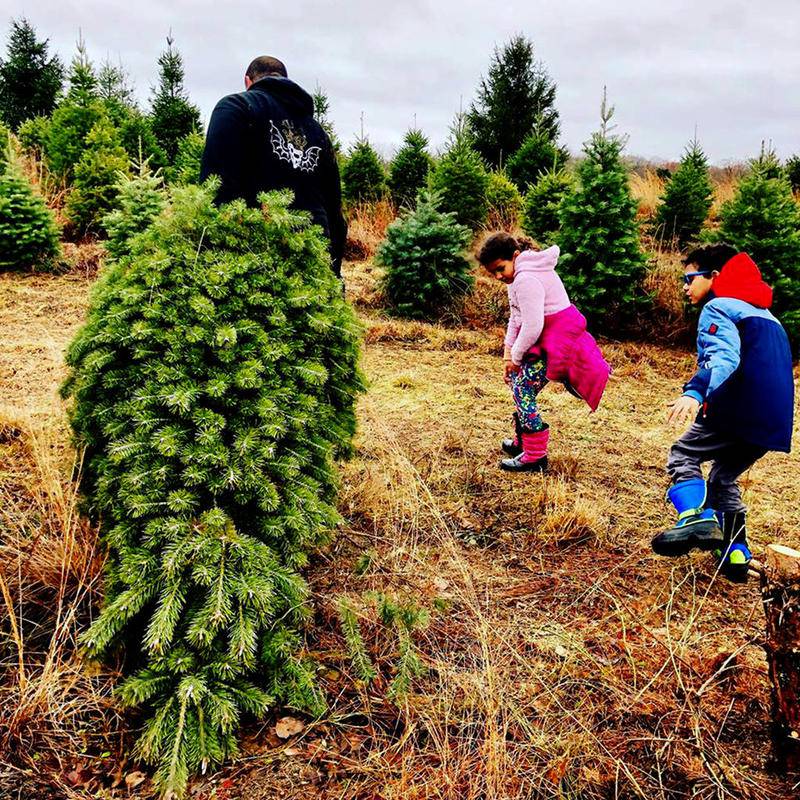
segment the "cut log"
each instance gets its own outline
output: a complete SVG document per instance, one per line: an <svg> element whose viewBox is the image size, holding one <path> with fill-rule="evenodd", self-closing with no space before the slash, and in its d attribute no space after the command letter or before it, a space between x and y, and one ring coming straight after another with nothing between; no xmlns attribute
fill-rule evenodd
<svg viewBox="0 0 800 800"><path fill-rule="evenodd" d="M776 761L783 770L800 770L800 551L780 545L768 545L766 561L761 576L762 599L766 620L765 648L772 685L773 739Z"/></svg>

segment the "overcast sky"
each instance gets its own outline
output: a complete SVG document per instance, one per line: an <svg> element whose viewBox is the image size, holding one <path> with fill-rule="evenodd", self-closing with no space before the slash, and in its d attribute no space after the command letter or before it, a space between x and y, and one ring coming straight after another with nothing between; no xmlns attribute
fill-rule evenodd
<svg viewBox="0 0 800 800"><path fill-rule="evenodd" d="M240 0L2 0L4 42L11 17L26 16L67 63L72 56L80 28L92 60L122 60L144 105L157 75L156 61L170 28L186 67L186 89L201 109L205 125L219 96L242 89L242 73L254 55L273 54L286 62L291 77L311 92L318 82L329 95L333 125L346 144L358 135L363 111L367 136L388 157L415 119L437 148L443 143L461 101L467 108L496 47L518 32L532 39L536 54L558 86L557 99L564 141L574 154L598 124L603 84L607 85L618 131L629 135L628 154L661 159L677 159L695 130L708 156L715 164L754 156L763 140L771 141L782 158L800 151L800 0L615 0L586 0L457 2L453 0L367 0L313 3L306 0L247 2Z"/></svg>

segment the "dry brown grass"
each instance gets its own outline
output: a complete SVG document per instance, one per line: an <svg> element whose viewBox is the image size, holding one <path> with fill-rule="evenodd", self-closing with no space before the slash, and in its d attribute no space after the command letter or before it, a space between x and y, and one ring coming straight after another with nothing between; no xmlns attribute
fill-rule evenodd
<svg viewBox="0 0 800 800"><path fill-rule="evenodd" d="M632 194L638 205L638 215L641 221L651 219L655 214L665 189L665 183L653 170L647 169L642 175L633 171L630 175L630 186ZM738 168L732 168L727 170L714 170L712 181L714 193L712 205L709 214L709 221L713 225L718 222L720 210L723 204L734 196L741 178L742 171Z"/></svg>
<svg viewBox="0 0 800 800"><path fill-rule="evenodd" d="M345 251L345 258L350 261L356 262L370 259L385 236L386 228L396 218L397 212L390 200L385 199L374 203L364 203L351 206L348 210L348 236Z"/></svg>
<svg viewBox="0 0 800 800"><path fill-rule="evenodd" d="M737 174L723 174L720 178L713 183L714 189L714 196L711 208L709 214L709 220L713 223L719 222L720 212L723 204L731 200L735 196L741 176Z"/></svg>
<svg viewBox="0 0 800 800"><path fill-rule="evenodd" d="M366 355L371 391L362 403L358 459L347 467L342 503L351 527L312 576L323 617L333 620L329 599L343 591L354 595L387 588L431 605L438 596L450 605L418 639L430 671L399 712L381 698L380 685L366 696L347 694L350 679L332 679L327 688L341 699L334 716L317 732L326 743L323 756L309 744L297 758L333 765L352 782L320 796L445 798L684 797L789 798L792 787L764 769L768 752L768 684L763 656L757 644L763 622L757 589L724 584L703 557L672 562L652 556L648 539L665 521L663 457L673 433L662 428L663 405L692 366L690 356L636 344L606 347L617 371L607 401L597 416L588 416L567 393L549 389L544 403L554 432L552 476L506 476L496 470L497 446L510 406L495 358L480 349L442 353L430 348L430 339L409 338L373 342ZM792 530L800 519L783 482L797 458L769 457L746 477L757 547ZM333 632L319 641L319 657L338 674L350 671L339 638ZM366 576L352 574L355 557L368 548L377 553ZM357 739L357 753L342 757L340 736Z"/></svg>
<svg viewBox="0 0 800 800"><path fill-rule="evenodd" d="M1 619L9 636L0 648L0 702L5 711L0 719L0 771L6 771L29 796L54 785L66 792L72 790L69 775L80 765L103 771L101 753L120 755L121 720L110 697L115 675L107 670L89 670L77 658L77 637L99 599L99 579L103 561L96 548L96 532L79 513L75 484L71 480L73 465L58 409L50 415L0 417L0 561Z"/></svg>
<svg viewBox="0 0 800 800"><path fill-rule="evenodd" d="M603 798L775 800L797 796L790 779L769 772L768 676L759 644L763 623L757 588L721 582L704 556L668 561L651 555L648 539L666 522L664 455L675 433L662 427L664 407L693 367L691 353L634 343L603 345L615 372L602 408L593 416L560 387L548 387L541 400L552 431L552 472L546 476L509 476L497 471L498 441L507 432L511 403L500 375L498 332L384 320L366 316L365 365L371 388L360 404L356 458L345 466L340 504L348 524L308 571L318 613L307 644L331 703L330 713L286 745L268 724L248 730L242 760L193 788L197 797L489 800ZM83 734L94 754L118 722L107 695L108 676L97 676L74 660L74 638L95 598L99 565L90 528L76 516L63 411L52 398L61 375L60 354L81 318L88 283L75 275L44 278L7 277L0 285L6 342L0 344L0 381L7 429L0 474L11 515L6 555L2 656L5 708L19 708L1 724L2 762L17 770L45 762L31 787L61 779L56 749L66 769L76 760L119 772L119 760L81 755ZM358 600L372 589L408 597L433 610L433 622L415 638L428 671L398 708L385 697L398 657L388 638L377 631L366 640L380 673L368 688L355 679L336 620L336 598L343 594ZM774 540L797 546L799 457L770 454L743 478L756 552ZM357 575L355 566L367 551L374 553L367 570ZM351 292L365 269L345 270ZM87 797L62 780L61 796ZM40 637L25 626L36 617Z"/></svg>
<svg viewBox="0 0 800 800"><path fill-rule="evenodd" d="M89 284L82 273L68 275L3 275L0 284L0 310L4 334L0 347L0 554L0 619L5 637L0 645L0 702L5 710L0 720L0 786L17 785L24 796L46 796L46 787L64 797L74 796L76 786L99 785L93 773L104 773L113 751L118 764L123 723L110 697L115 675L107 670L88 669L77 657L77 637L98 601L102 559L96 548L96 532L80 514L73 474L79 466L70 447L63 408L55 393L63 374L63 349L82 320Z"/></svg>
<svg viewBox="0 0 800 800"><path fill-rule="evenodd" d="M649 219L654 216L665 187L664 181L658 176L654 170L648 169L642 174L634 172L630 173L629 183L632 194L638 205L638 215L640 219Z"/></svg>

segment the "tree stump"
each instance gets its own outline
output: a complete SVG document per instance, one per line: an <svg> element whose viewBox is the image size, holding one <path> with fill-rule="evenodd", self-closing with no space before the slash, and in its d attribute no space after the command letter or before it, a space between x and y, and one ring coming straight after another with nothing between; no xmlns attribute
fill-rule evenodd
<svg viewBox="0 0 800 800"><path fill-rule="evenodd" d="M766 635L764 647L766 652L772 686L773 734L774 751L779 767L788 770L800 770L800 551L774 544L767 547L767 557L761 576L762 599L766 620Z"/></svg>

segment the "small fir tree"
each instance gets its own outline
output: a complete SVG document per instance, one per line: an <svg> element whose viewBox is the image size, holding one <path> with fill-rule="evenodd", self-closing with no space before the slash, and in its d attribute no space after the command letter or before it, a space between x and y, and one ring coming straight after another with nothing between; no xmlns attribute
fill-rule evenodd
<svg viewBox="0 0 800 800"><path fill-rule="evenodd" d="M427 150L429 142L426 136L418 129L410 129L405 135L402 146L398 151L391 163L388 180L388 184L393 201L397 207L413 207L415 203L418 192L426 186L432 166L432 159Z"/></svg>
<svg viewBox="0 0 800 800"><path fill-rule="evenodd" d="M13 145L11 136L11 132L7 126L2 122L0 122L0 170L6 165L13 154Z"/></svg>
<svg viewBox="0 0 800 800"><path fill-rule="evenodd" d="M739 184L736 195L721 208L720 236L739 250L748 253L760 268L766 281L774 287L774 310L784 325L796 351L800 345L800 209L792 194L791 186L774 153L768 150L761 153L760 157L753 162L751 171Z"/></svg>
<svg viewBox="0 0 800 800"><path fill-rule="evenodd" d="M314 111L314 116L330 139L334 152L338 155L341 151L341 143L329 118L330 103L327 95L320 85L317 85L312 96Z"/></svg>
<svg viewBox="0 0 800 800"><path fill-rule="evenodd" d="M36 268L47 268L59 254L59 230L52 212L46 205L44 199L38 195L25 176L7 138L0 170L0 270L18 270Z"/></svg>
<svg viewBox="0 0 800 800"><path fill-rule="evenodd" d="M106 109L99 100L86 106L67 101L58 107L54 113L46 130L44 145L44 153L47 164L51 172L62 177L71 183L75 166L82 157L87 146L87 136L94 126L101 121L110 121Z"/></svg>
<svg viewBox="0 0 800 800"><path fill-rule="evenodd" d="M487 171L480 157L472 146L471 137L464 123L463 115L458 114L451 132L451 138L448 148L436 165L431 176L431 187L441 199L440 203L443 211L454 213L458 223L475 230L485 222L488 209L486 195L489 180Z"/></svg>
<svg viewBox="0 0 800 800"><path fill-rule="evenodd" d="M129 158L119 142L117 131L108 119L104 118L94 125L86 139L86 148L75 168L73 185L67 199L66 211L72 225L82 233L90 231L99 232L102 218L115 207L118 191L119 174L128 172Z"/></svg>
<svg viewBox="0 0 800 800"><path fill-rule="evenodd" d="M526 191L537 182L544 173L560 170L566 163L569 154L551 139L547 133L537 128L526 138L521 146L511 157L508 162L507 169L508 175L521 191Z"/></svg>
<svg viewBox="0 0 800 800"><path fill-rule="evenodd" d="M17 132L17 138L21 147L24 152L38 156L43 155L50 124L50 118L43 116L37 116L28 119L21 124Z"/></svg>
<svg viewBox="0 0 800 800"><path fill-rule="evenodd" d="M99 97L108 104L118 105L128 108L135 108L134 90L130 83L129 75L121 64L115 65L107 58L101 65L97 78L97 92Z"/></svg>
<svg viewBox="0 0 800 800"><path fill-rule="evenodd" d="M211 180L204 186L174 188L172 204L130 243L128 255L110 263L93 293L86 323L67 351L70 373L62 391L72 402L70 418L79 445L85 449L82 485L89 504L101 518L101 533L108 551L105 607L81 641L90 655L100 658L126 646L132 667L118 691L124 705L141 708L146 719L135 754L157 767L155 779L163 793L183 794L189 774L215 766L237 751L237 730L245 713L261 718L278 702L319 714L324 706L312 672L298 653L303 641L297 629L308 619L308 591L298 572L307 562L308 554L340 519L335 507L337 453L348 452L355 425L354 397L364 388L358 369L360 329L330 268L327 242L303 214L290 210L291 192L263 195L264 210L247 208L242 200L218 207L213 202L218 186Z"/></svg>
<svg viewBox="0 0 800 800"><path fill-rule="evenodd" d="M487 198L489 221L489 228L502 228L510 231L517 227L523 204L523 198L514 183L510 181L506 174L501 171L494 171L489 174L487 190Z"/></svg>
<svg viewBox="0 0 800 800"><path fill-rule="evenodd" d="M601 108L602 127L584 146L584 157L577 170L578 185L565 199L561 206L559 243L561 250L559 272L571 297L596 330L609 333L625 332L646 297L641 285L645 267L645 257L640 246L637 219L637 204L630 192L628 175L621 158L624 140L612 134L609 124L614 108L607 106L605 91Z"/></svg>
<svg viewBox="0 0 800 800"><path fill-rule="evenodd" d="M174 162L180 140L190 133L200 131L200 113L198 108L190 102L184 87L184 69L181 55L175 47L173 39L170 34L167 38L167 48L159 58L159 85L154 91L151 103L151 121L153 131L160 146L166 154L169 163Z"/></svg>
<svg viewBox="0 0 800 800"><path fill-rule="evenodd" d="M87 146L88 134L97 123L109 118L108 110L100 98L96 73L87 53L83 40L79 38L76 54L71 62L69 74L69 88L65 99L54 112L47 130L44 146L44 152L48 166L52 172L72 182L74 167L82 157Z"/></svg>
<svg viewBox="0 0 800 800"><path fill-rule="evenodd" d="M533 42L521 35L516 35L500 49L495 48L487 79L481 79L477 100L467 114L467 123L475 138L474 146L487 163L496 168L504 165L536 127L551 142L557 141L559 132L559 114L555 107L556 88L543 65L534 59Z"/></svg>
<svg viewBox="0 0 800 800"><path fill-rule="evenodd" d="M342 190L344 199L352 203L367 202L373 202L383 197L385 190L385 172L383 164L378 155L366 138L361 138L353 146L342 169Z"/></svg>
<svg viewBox="0 0 800 800"><path fill-rule="evenodd" d="M100 93L97 75L86 50L85 43L80 37L77 44L77 51L71 63L68 78L68 89L65 102L79 106L86 107L100 99Z"/></svg>
<svg viewBox="0 0 800 800"><path fill-rule="evenodd" d="M104 217L103 224L108 236L105 249L111 257L117 260L130 254L133 241L138 234L143 233L158 216L167 204L167 197L162 176L151 169L147 160L138 162L134 176L121 175L117 185L117 203L118 208Z"/></svg>
<svg viewBox="0 0 800 800"><path fill-rule="evenodd" d="M375 262L386 268L382 283L386 296L392 308L398 315L411 318L432 320L438 318L455 300L471 290L473 283L470 263L463 254L471 239L470 229L457 223L454 214L440 211L438 207L439 199L434 193L421 193L415 210L407 210L387 228L386 237L377 250Z"/></svg>
<svg viewBox="0 0 800 800"><path fill-rule="evenodd" d="M202 157L205 145L205 138L200 132L193 132L184 137L179 143L178 150L173 167L169 171L168 176L169 182L181 185L196 184L200 183L201 165Z"/></svg>
<svg viewBox="0 0 800 800"><path fill-rule="evenodd" d="M689 143L678 167L667 185L656 215L656 231L659 236L676 242L682 248L697 238L710 210L713 199L713 190L710 180L707 159L696 139Z"/></svg>
<svg viewBox="0 0 800 800"><path fill-rule="evenodd" d="M542 175L526 194L522 219L522 229L541 245L550 245L556 242L560 228L559 216L561 205L574 187L574 182L569 172L563 170L552 170Z"/></svg>
<svg viewBox="0 0 800 800"><path fill-rule="evenodd" d="M137 108L131 108L123 107L123 112L117 125L119 132L119 139L130 160L139 161L146 159L153 170L164 170L167 166L167 158L166 154L159 144L152 129L150 118L144 114Z"/></svg>
<svg viewBox="0 0 800 800"><path fill-rule="evenodd" d="M785 172L792 188L793 192L800 192L800 156L796 155L787 159L785 166Z"/></svg>
<svg viewBox="0 0 800 800"><path fill-rule="evenodd" d="M63 66L58 56L48 56L48 40L38 41L34 27L23 17L19 20L12 20L8 41L6 58L0 62L0 118L15 131L24 121L37 116L49 116L53 111L62 88L64 71Z"/></svg>

